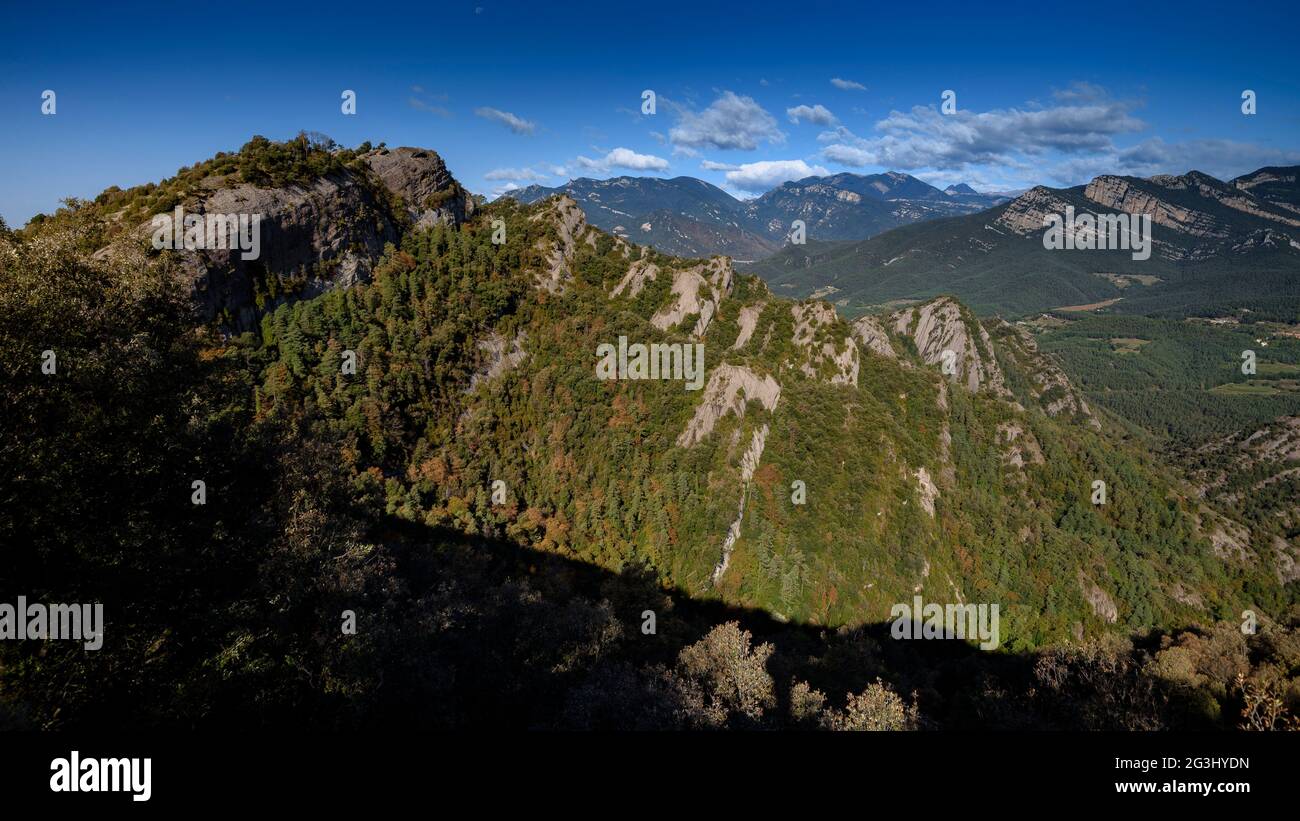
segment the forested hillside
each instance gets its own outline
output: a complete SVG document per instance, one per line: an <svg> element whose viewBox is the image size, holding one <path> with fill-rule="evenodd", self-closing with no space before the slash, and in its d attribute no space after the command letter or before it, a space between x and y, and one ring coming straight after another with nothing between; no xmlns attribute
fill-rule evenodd
<svg viewBox="0 0 1300 821"><path fill-rule="evenodd" d="M1259 693L1285 694L1298 659L1292 627L1294 546L1238 537L1232 511L1207 504L1104 409L1089 405L1027 332L943 298L850 324L825 303L783 300L754 277L734 276L728 259L686 260L659 255L587 226L573 201L561 198L526 207L504 200L457 221L406 224L361 281L263 305L254 329L195 318L188 267L129 238L90 254L106 231L104 210L74 205L45 226L0 236L0 333L5 373L1 542L19 546L2 588L60 600L104 600L110 617L104 652L7 642L1 649L0 703L10 726L97 725L124 714L140 724L399 723L520 726L1234 726ZM892 606L919 593L932 600L1001 604L1001 648L985 653L959 643L915 650L881 632ZM703 390L676 380L598 380L597 350L622 336L639 343L704 344ZM1256 610L1266 630L1248 639L1235 625L1244 609ZM1022 694L1016 711L996 708L1008 689ZM57 352L57 372L40 371L44 350ZM338 629L345 610L357 617L355 634Z"/></svg>
<svg viewBox="0 0 1300 821"><path fill-rule="evenodd" d="M1142 178L1102 175L1083 185L1060 189L1037 186L1012 201L978 213L904 226L860 242L793 245L748 267L783 293L800 297L834 288L834 301L847 313L856 315L902 299L923 299L950 292L980 312L1018 317L1059 308L1093 306L1120 313L1177 317L1227 315L1244 308L1294 321L1300 316L1300 288L1294 275L1300 263L1300 220L1295 188L1297 167L1263 169L1226 182L1198 172ZM1150 255L1144 258L1128 249L1048 249L1043 242L1047 217L1065 215L1067 208L1078 214L1143 214L1151 217Z"/></svg>
<svg viewBox="0 0 1300 821"><path fill-rule="evenodd" d="M766 609L786 618L832 625L886 616L890 605L918 586L935 586L945 594L1005 602L1012 647L1028 647L1100 629L1106 620L1087 603L1085 591L1097 582L1130 628L1285 603L1282 591L1254 600L1212 552L1197 523L1196 511L1151 462L1073 420L1052 418L1042 409L1020 411L1000 397L942 387L935 369L864 355L854 385L800 369L810 355L795 342L796 304L774 298L755 280L740 281L704 334L710 373L724 365L778 378L781 388L774 411L750 400L748 412L721 415L711 433L685 448L677 441L692 419L699 398L675 382L602 382L593 378L593 351L621 335L651 341L689 338L676 327L661 331L647 320L672 297L673 273L690 270L688 263L646 256L660 271L634 299L608 296L636 263L618 242L575 232L568 288L561 296L533 289L529 272L547 265L533 247L557 227L507 205L485 213L482 225L414 234L379 265L374 283L282 307L263 319L261 338L237 338L224 352L254 371L257 414L302 425L315 441L335 441L354 482L398 518L494 535L614 569L642 561L676 588ZM731 569L715 590L710 577L742 492L749 500ZM751 484L742 490L740 461L762 425L770 430ZM747 343L734 350L742 310L759 310ZM492 246L486 220L505 217L510 243ZM833 318L817 332L839 345L850 337L849 328ZM1175 583L1206 598L1200 613L1177 601ZM1111 499L1104 507L1088 502L1093 479L1107 481ZM357 351L357 379L339 373L343 350ZM936 478L930 513L919 469ZM792 504L791 483L808 487L807 504ZM517 345L524 355L517 365L495 352ZM1042 576L1028 565L1031 550L1038 563L1060 564ZM490 502L497 479L508 489L504 505Z"/></svg>

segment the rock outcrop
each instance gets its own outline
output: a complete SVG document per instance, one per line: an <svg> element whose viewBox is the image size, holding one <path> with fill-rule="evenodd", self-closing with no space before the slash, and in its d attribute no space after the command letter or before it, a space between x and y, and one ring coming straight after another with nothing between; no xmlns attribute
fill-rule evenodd
<svg viewBox="0 0 1300 821"><path fill-rule="evenodd" d="M472 216L475 210L474 202L447 169L444 162L435 152L422 148L401 147L394 149L375 149L363 156L365 163L387 190L398 196L408 215L416 227L427 227L438 224L458 224Z"/></svg>
<svg viewBox="0 0 1300 821"><path fill-rule="evenodd" d="M961 306L950 297L940 297L925 303L899 311L892 315L895 333L913 338L918 353L924 363L952 369L946 375L965 385L972 392L987 391L996 395L1006 396L1005 377L998 363L989 336L981 324L965 315Z"/></svg>
<svg viewBox="0 0 1300 821"><path fill-rule="evenodd" d="M758 321L762 313L765 303L745 306L740 309L738 319L739 330L735 341L731 347L734 351L743 348L752 336L757 326Z"/></svg>
<svg viewBox="0 0 1300 821"><path fill-rule="evenodd" d="M1113 598L1080 570L1078 574L1078 581L1085 600L1090 606L1095 614L1106 622L1113 624L1118 620L1118 608Z"/></svg>
<svg viewBox="0 0 1300 821"><path fill-rule="evenodd" d="M467 391L471 391L481 382L491 381L502 374L518 366L528 356L522 345L527 339L525 331L519 331L509 343L500 333L494 332L477 343L477 347L484 357L479 369L472 374Z"/></svg>
<svg viewBox="0 0 1300 821"><path fill-rule="evenodd" d="M771 375L760 377L747 367L722 364L714 369L705 388L703 397L687 427L678 437L677 446L688 447L705 438L712 431L719 420L730 412L743 417L748 401L757 399L768 412L775 410L782 389Z"/></svg>
<svg viewBox="0 0 1300 821"><path fill-rule="evenodd" d="M863 316L853 322L852 331L863 349L879 356L890 359L897 359L898 355L884 325L878 317L872 316Z"/></svg>
<svg viewBox="0 0 1300 821"><path fill-rule="evenodd" d="M997 443L1004 448L1004 461L1011 466L1021 470L1027 463L1041 465L1045 461L1041 448L1033 434L1027 431L1018 423L1005 422L998 425L997 432Z"/></svg>
<svg viewBox="0 0 1300 821"><path fill-rule="evenodd" d="M1104 175L1093 179L1085 189L1085 197L1108 211L1150 215L1153 223L1198 237L1227 237L1228 231L1208 214L1161 199L1132 184L1123 177Z"/></svg>
<svg viewBox="0 0 1300 821"><path fill-rule="evenodd" d="M939 495L939 491L926 468L922 466L917 469L914 474L917 481L918 492L922 508L933 518L935 514L935 501Z"/></svg>
<svg viewBox="0 0 1300 821"><path fill-rule="evenodd" d="M1018 370L1030 377L1033 396L1050 416L1083 417L1091 428L1100 430L1100 423L1084 398L1053 358L1039 351L1036 338L1027 328L1000 320L993 325L996 342L1004 353L1011 358Z"/></svg>
<svg viewBox="0 0 1300 821"><path fill-rule="evenodd" d="M737 516L729 527L723 541L720 560L715 566L711 579L713 585L717 585L729 566L730 558L741 531L748 492L748 486L761 458L769 431L768 425L764 424L755 430L750 445L742 456L741 465L741 475L742 489Z"/></svg>
<svg viewBox="0 0 1300 821"><path fill-rule="evenodd" d="M808 376L815 378L822 373L824 363L830 363L828 381L833 384L857 385L860 366L858 349L851 336L844 337L840 342L831 336L832 330L839 320L832 305L822 302L812 302L791 306L794 325L793 342L796 348L802 351L804 358L798 365L799 369Z"/></svg>
<svg viewBox="0 0 1300 821"><path fill-rule="evenodd" d="M1022 236L1041 232L1044 228L1047 215L1062 214L1069 203L1050 188L1043 186L1036 186L1018 197L1009 204L994 222Z"/></svg>
<svg viewBox="0 0 1300 821"><path fill-rule="evenodd" d="M584 213L574 200L565 195L551 199L542 210L532 216L532 221L550 222L556 237L539 239L535 247L544 254L544 264L542 270L533 272L536 288L554 293L562 292L572 276L571 265L580 242L586 242L594 247L596 232L587 225Z"/></svg>
<svg viewBox="0 0 1300 821"><path fill-rule="evenodd" d="M345 287L368 279L386 244L398 241L404 225L458 224L474 213L474 203L448 172L436 152L413 148L376 149L362 156L363 167L352 166L305 184L270 189L243 183L228 186L218 178L205 185L196 196L182 204L187 215L261 214L257 259L244 259L240 249L169 250L192 284L193 295L201 321L220 320L235 332L255 328L259 312L289 300L312 297L335 287ZM137 234L147 238L153 233L152 221L139 227ZM266 284L270 277L278 278L274 297Z"/></svg>
<svg viewBox="0 0 1300 821"><path fill-rule="evenodd" d="M726 257L716 257L690 268L673 271L672 302L660 309L650 320L652 325L662 330L666 330L675 326L692 314L698 317L692 332L697 338L703 336L721 300L731 292L734 275L730 259Z"/></svg>
<svg viewBox="0 0 1300 821"><path fill-rule="evenodd" d="M610 297L614 298L625 295L630 298L636 297L647 284L656 280L659 272L658 266L645 259L636 259L630 265L628 271L620 282L610 293Z"/></svg>
<svg viewBox="0 0 1300 821"><path fill-rule="evenodd" d="M1300 579L1300 547L1284 538L1275 535L1272 540L1272 545L1274 556L1274 569L1280 584L1285 585Z"/></svg>

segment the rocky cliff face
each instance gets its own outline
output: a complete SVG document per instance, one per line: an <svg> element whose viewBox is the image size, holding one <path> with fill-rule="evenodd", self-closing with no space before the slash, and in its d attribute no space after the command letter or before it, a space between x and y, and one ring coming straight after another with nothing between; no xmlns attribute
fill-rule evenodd
<svg viewBox="0 0 1300 821"><path fill-rule="evenodd" d="M980 324L966 314L956 301L947 297L941 297L917 306L901 310L892 315L895 333L913 338L919 356L925 364L949 368L951 372L946 374L965 385L972 393L984 390L1000 395L1006 394L1005 378L998 363L988 334Z"/></svg>
<svg viewBox="0 0 1300 821"><path fill-rule="evenodd" d="M658 266L644 258L633 261L627 273L620 282L610 293L611 299L625 294L631 298L636 297L647 284L656 280L659 272Z"/></svg>
<svg viewBox="0 0 1300 821"><path fill-rule="evenodd" d="M1171 190L1188 191L1250 216L1273 221L1291 227L1300 227L1300 222L1295 215L1300 214L1300 208L1285 199L1295 197L1294 191L1285 191L1288 186L1294 187L1295 174L1275 174L1262 171L1248 177L1225 183L1200 172L1192 171L1185 175L1150 177L1149 181ZM1284 192L1283 196L1275 199L1267 195L1279 193L1279 187Z"/></svg>
<svg viewBox="0 0 1300 821"><path fill-rule="evenodd" d="M594 246L596 233L587 223L583 212L574 200L565 195L554 199L531 218L538 222L549 222L554 230L555 239L544 238L538 241L537 246L544 254L545 262L542 270L534 272L536 287L555 293L562 292L572 277L570 267L579 243L585 242Z"/></svg>
<svg viewBox="0 0 1300 821"><path fill-rule="evenodd" d="M416 227L426 227L436 224L458 224L472 215L475 209L473 201L450 173L439 155L427 149L403 147L395 149L377 149L365 155L364 159L368 167L387 190L400 198L408 216Z"/></svg>
<svg viewBox="0 0 1300 821"><path fill-rule="evenodd" d="M717 257L686 269L673 272L672 292L673 300L658 311L651 319L651 324L662 330L672 328L689 316L697 316L692 334L698 338L704 335L722 299L731 292L734 275L730 259L726 257Z"/></svg>
<svg viewBox="0 0 1300 821"><path fill-rule="evenodd" d="M864 316L854 321L852 328L855 336L863 348L876 355L895 360L898 356L883 324L878 317L870 316Z"/></svg>
<svg viewBox="0 0 1300 821"><path fill-rule="evenodd" d="M746 367L721 364L711 372L703 396L686 428L677 439L678 446L689 447L709 435L722 417L730 413L739 416L744 416L749 400L756 400L769 412L775 410L782 388L770 375L761 376Z"/></svg>
<svg viewBox="0 0 1300 821"><path fill-rule="evenodd" d="M732 350L742 349L750 340L757 326L758 322L766 303L760 302L753 305L748 305L741 308L738 317L739 330L735 342L731 345Z"/></svg>
<svg viewBox="0 0 1300 821"><path fill-rule="evenodd" d="M1080 188L1055 190L1041 186L1029 190L1008 205L992 223L1022 236L1036 235L1044 229L1044 217L1063 213L1066 206L1073 205L1077 213L1111 214L1122 213L1147 215L1164 233L1157 232L1155 253L1172 261L1198 261L1229 251L1242 252L1258 246L1298 247L1295 229L1300 227L1300 192L1295 184L1295 168L1265 169L1227 183L1193 170L1183 175L1157 175L1146 179L1103 174Z"/></svg>
<svg viewBox="0 0 1300 821"><path fill-rule="evenodd" d="M240 250L169 250L192 282L199 316L205 322L217 320L235 332L254 328L259 313L289 299L308 298L331 288L350 285L368 278L386 243L396 242L407 225L458 224L473 215L474 202L449 173L437 153L419 148L374 149L344 170L305 184L272 189L246 184L228 186L215 180L196 197L183 205L186 214L262 214L258 258L245 260ZM146 238L153 233L149 223L137 232Z"/></svg>
<svg viewBox="0 0 1300 821"><path fill-rule="evenodd" d="M811 302L791 306L794 325L793 343L803 356L797 367L806 375L813 378L823 376L832 384L857 385L860 365L858 347L851 336L838 337L834 332L834 328L839 322L834 307L824 302Z"/></svg>
<svg viewBox="0 0 1300 821"><path fill-rule="evenodd" d="M995 343L1000 351L1012 362L1017 370L1029 378L1032 397L1051 416L1079 417L1092 428L1099 429L1100 423L1082 395L1054 360L1040 351L1036 339L1027 328L1001 320L988 320Z"/></svg>
<svg viewBox="0 0 1300 821"><path fill-rule="evenodd" d="M1285 213L1292 214L1300 214L1300 175L1295 167L1284 168L1267 167L1235 179L1231 182L1235 188L1249 193L1256 198Z"/></svg>
<svg viewBox="0 0 1300 821"><path fill-rule="evenodd" d="M1022 236L1041 232L1044 228L1046 216L1053 214L1062 214L1069 202L1052 189L1042 186L1036 186L1023 194L1008 205L994 222Z"/></svg>
<svg viewBox="0 0 1300 821"><path fill-rule="evenodd" d="M1085 197L1101 206L1106 211L1149 215L1155 224L1197 237L1221 238L1228 235L1227 229L1207 213L1167 201L1133 184L1123 177L1104 175L1093 179L1085 189Z"/></svg>

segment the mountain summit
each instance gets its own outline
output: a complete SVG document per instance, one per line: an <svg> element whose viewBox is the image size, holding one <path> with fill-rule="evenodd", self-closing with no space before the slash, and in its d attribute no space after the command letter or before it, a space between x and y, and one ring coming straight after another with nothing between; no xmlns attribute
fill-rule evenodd
<svg viewBox="0 0 1300 821"><path fill-rule="evenodd" d="M367 142L354 151L302 137L280 144L256 136L236 154L223 154L185 169L174 178L124 191L113 187L87 206L107 223L101 241L123 235L146 240L154 231L153 219L177 209L190 215L258 214L261 251L252 259L233 248L176 248L174 259L192 285L202 320L218 320L231 329L246 330L255 326L258 315L287 300L315 296L329 289L366 280L385 248L413 228L460 224L475 213L475 199L451 176L439 154L428 149L372 147Z"/></svg>
<svg viewBox="0 0 1300 821"><path fill-rule="evenodd" d="M620 177L607 180L577 179L555 189L534 185L504 194L526 204L563 192L578 202L593 225L667 253L691 258L724 253L738 260L757 260L776 252L787 242L796 220L803 221L807 238L818 240L853 240L867 238L894 227L941 217L975 212L1005 201L1000 197L983 196L972 191L956 198L910 175L893 172L871 175L843 173L782 183L754 200L741 201L709 183L689 177L670 178Z"/></svg>

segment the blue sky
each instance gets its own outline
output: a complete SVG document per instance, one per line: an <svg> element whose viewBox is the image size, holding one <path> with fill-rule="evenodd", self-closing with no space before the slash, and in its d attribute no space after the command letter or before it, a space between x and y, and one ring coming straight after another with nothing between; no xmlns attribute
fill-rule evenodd
<svg viewBox="0 0 1300 821"><path fill-rule="evenodd" d="M15 226L63 199L161 179L220 150L235 150L254 134L283 139L304 129L324 132L346 146L366 141L434 148L467 188L488 195L531 182L557 186L570 177L639 174L698 176L745 197L809 173L906 171L940 186L963 180L984 191L1080 183L1099 173L1180 173L1192 168L1227 177L1270 164L1300 164L1300 74L1294 41L1298 12L1286 4L1110 3L903 3L508 3L491 0L403 4L83 3L78 1L0 10L0 216ZM55 115L41 115L41 93L48 88L58 95ZM344 88L357 92L356 116L339 111ZM1241 114L1241 93L1256 91L1257 114ZM646 88L658 95L653 117L639 112ZM941 93L956 91L956 114L941 114Z"/></svg>

